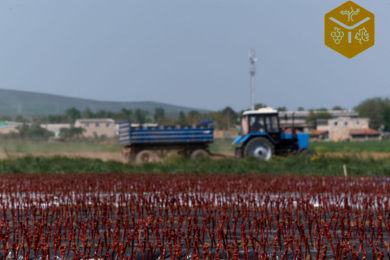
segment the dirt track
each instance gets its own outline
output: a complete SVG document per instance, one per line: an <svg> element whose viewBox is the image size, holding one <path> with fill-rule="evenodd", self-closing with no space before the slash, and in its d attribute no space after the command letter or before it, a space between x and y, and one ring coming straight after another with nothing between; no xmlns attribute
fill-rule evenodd
<svg viewBox="0 0 390 260"><path fill-rule="evenodd" d="M100 159L104 161L113 160L126 163L127 161L126 157L121 153L119 152L63 152L61 153L36 153L32 154L20 153L12 153L8 154L4 153L0 153L0 159L12 158L17 157L22 157L27 155L40 156L64 156L72 158L81 158Z"/></svg>
<svg viewBox="0 0 390 260"><path fill-rule="evenodd" d="M363 159L366 158L382 159L383 158L390 158L390 153L363 153L359 154L345 153L325 153L324 155L327 157L332 157L337 158L341 157L356 156Z"/></svg>

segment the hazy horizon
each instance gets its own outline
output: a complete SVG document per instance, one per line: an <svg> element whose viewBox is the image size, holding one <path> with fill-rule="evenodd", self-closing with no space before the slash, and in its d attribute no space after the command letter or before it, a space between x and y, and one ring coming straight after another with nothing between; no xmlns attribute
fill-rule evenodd
<svg viewBox="0 0 390 260"><path fill-rule="evenodd" d="M324 45L324 15L346 1L331 0L318 2L298 0L252 1L149 1L109 1L95 0L54 2L50 0L29 2L2 0L0 6L0 88L26 91L102 101L130 102L135 101L150 101L201 109L216 110L229 106L238 111L250 107L249 49L255 49L257 54L256 93L256 103L264 103L272 107L285 106L292 111L301 106L306 109L325 107L329 109L336 105L351 109L364 99L379 96L385 97L390 95L390 79L387 74L390 68L390 37L388 33L390 1L353 1L375 14L376 31L375 46L349 60Z"/></svg>

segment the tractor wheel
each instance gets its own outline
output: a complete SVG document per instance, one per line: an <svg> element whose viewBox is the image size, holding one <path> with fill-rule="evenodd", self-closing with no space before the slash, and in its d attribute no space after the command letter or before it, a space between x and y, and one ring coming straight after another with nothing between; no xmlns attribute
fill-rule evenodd
<svg viewBox="0 0 390 260"><path fill-rule="evenodd" d="M143 150L136 154L135 161L137 164L141 163L152 162L158 162L159 160L159 158L155 152L148 150Z"/></svg>
<svg viewBox="0 0 390 260"><path fill-rule="evenodd" d="M250 140L245 147L244 152L244 157L247 157L252 156L258 159L263 160L269 160L272 156L274 153L274 146L268 139L259 137L261 138L255 138Z"/></svg>
<svg viewBox="0 0 390 260"><path fill-rule="evenodd" d="M299 152L298 156L308 159L312 159L314 155L315 157L317 154L315 150L309 149L303 149L303 150Z"/></svg>
<svg viewBox="0 0 390 260"><path fill-rule="evenodd" d="M190 158L193 160L203 158L205 158L209 156L209 154L206 150L202 149L198 149L194 151L191 154Z"/></svg>

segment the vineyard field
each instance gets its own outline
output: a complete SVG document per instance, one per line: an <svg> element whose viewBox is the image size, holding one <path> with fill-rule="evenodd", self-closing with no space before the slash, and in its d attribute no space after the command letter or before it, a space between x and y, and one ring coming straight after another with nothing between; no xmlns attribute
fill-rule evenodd
<svg viewBox="0 0 390 260"><path fill-rule="evenodd" d="M390 209L389 191L390 179L383 177L329 177L313 176L233 174L85 174L0 174L1 207L0 212L0 257L4 259L138 259L336 259L389 259Z"/></svg>

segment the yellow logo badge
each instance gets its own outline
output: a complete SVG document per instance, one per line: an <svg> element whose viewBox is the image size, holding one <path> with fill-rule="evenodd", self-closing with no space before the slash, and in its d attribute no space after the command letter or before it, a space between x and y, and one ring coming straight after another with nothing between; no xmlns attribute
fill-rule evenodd
<svg viewBox="0 0 390 260"><path fill-rule="evenodd" d="M375 41L375 15L351 1L348 1L325 15L325 45L348 58L351 58L373 46Z"/></svg>

